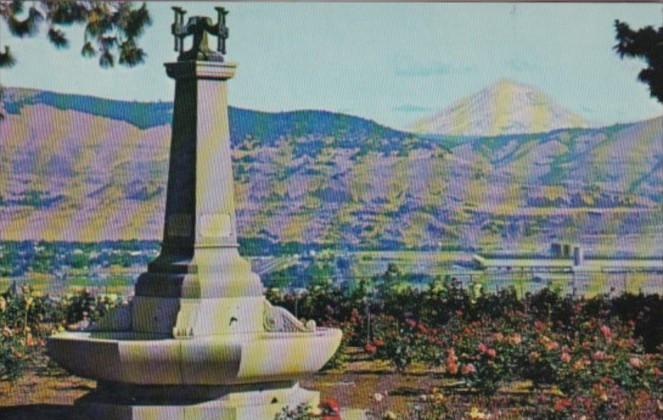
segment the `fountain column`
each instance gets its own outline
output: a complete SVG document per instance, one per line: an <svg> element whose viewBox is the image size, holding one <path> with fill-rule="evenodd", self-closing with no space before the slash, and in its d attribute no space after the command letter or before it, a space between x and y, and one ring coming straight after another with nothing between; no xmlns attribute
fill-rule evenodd
<svg viewBox="0 0 663 420"><path fill-rule="evenodd" d="M331 358L340 344L342 333L338 329L317 328L312 320L304 324L285 309L273 306L263 297L260 279L238 252L226 85L235 73L235 65L224 61L223 56L207 47L207 33L219 36L218 51L225 53L225 11L218 7L219 21L214 25L209 18L194 16L183 24L183 11L175 7L176 17L173 29L179 54L177 62L165 64L167 73L176 83L162 252L138 279L131 304L113 309L102 320L83 331L68 331L52 335L48 341L48 354L71 373L99 381L97 388L75 402L77 412L98 420L147 420L159 418L178 420L219 419L271 419L286 406L318 406L320 393L299 388L299 377L317 371ZM182 38L193 35L193 48L182 52Z"/></svg>
<svg viewBox="0 0 663 420"><path fill-rule="evenodd" d="M138 331L167 333L171 331L176 336L189 336L261 331L263 319L255 308L262 304L262 285L257 275L251 272L250 264L238 253L230 138L227 108L227 82L235 73L236 65L224 62L188 60L165 64L168 75L176 80L175 97L166 208L162 250L160 256L149 265L147 273L140 276L136 286L137 311L134 315ZM214 319L214 323L197 321L203 319Z"/></svg>

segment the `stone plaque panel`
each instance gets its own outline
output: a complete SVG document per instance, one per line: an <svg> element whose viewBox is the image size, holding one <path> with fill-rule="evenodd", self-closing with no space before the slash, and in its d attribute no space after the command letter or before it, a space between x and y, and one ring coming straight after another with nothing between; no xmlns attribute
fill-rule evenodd
<svg viewBox="0 0 663 420"><path fill-rule="evenodd" d="M209 238L229 238L232 233L231 218L229 214L221 213L215 214L205 214L201 216L200 227L200 232L201 236Z"/></svg>

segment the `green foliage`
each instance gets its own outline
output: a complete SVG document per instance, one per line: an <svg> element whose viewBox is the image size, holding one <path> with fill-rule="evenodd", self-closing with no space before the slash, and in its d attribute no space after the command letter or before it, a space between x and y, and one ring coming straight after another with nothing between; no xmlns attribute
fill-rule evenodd
<svg viewBox="0 0 663 420"><path fill-rule="evenodd" d="M330 262L326 261L317 261L317 260L309 265L304 272L304 276L309 279L308 284L315 286L316 285L322 285L332 279L335 271L333 266Z"/></svg>
<svg viewBox="0 0 663 420"><path fill-rule="evenodd" d="M546 289L532 295L519 296L513 288L494 294L476 293L466 290L454 278L436 278L424 289L388 287L375 294L374 285L397 284L401 275L398 267L388 267L384 276L374 279L376 283L360 281L351 288L343 289L330 283L312 286L298 298L299 312L303 317L344 329L344 342L362 347L369 357L390 362L397 371L405 371L414 363L444 370L446 377L457 380L458 385L485 398L492 397L501 387L517 381L530 381L541 394L542 402L527 415L536 418L568 418L570 413L581 413L589 418L606 415L612 418L639 412L633 401L650 405L663 395L663 358L655 351L661 340L654 339L646 349L643 345L643 337L658 337L663 303L659 296L627 295L610 299L603 295L586 300L577 300ZM435 410L447 407L425 403L410 414L415 418L435 418ZM280 293L269 298L293 310L293 295Z"/></svg>
<svg viewBox="0 0 663 420"><path fill-rule="evenodd" d="M403 274L396 264L392 263L389 263L386 271L381 278L382 282L381 287L384 290L389 290L400 284L403 279Z"/></svg>
<svg viewBox="0 0 663 420"><path fill-rule="evenodd" d="M318 407L313 408L306 404L301 404L294 408L286 406L276 415L275 420L310 420L319 418L326 419L340 419L340 407L337 401L331 398L326 398L321 401Z"/></svg>
<svg viewBox="0 0 663 420"><path fill-rule="evenodd" d="M651 26L647 26L638 30L632 30L627 23L616 20L615 25L617 43L614 48L621 58L627 57L634 58L639 58L646 61L647 67L640 71L638 75L638 79L649 86L651 96L656 98L659 102L663 103L663 27L655 28Z"/></svg>
<svg viewBox="0 0 663 420"><path fill-rule="evenodd" d="M388 316L378 318L376 322L375 333L376 338L364 348L370 354L377 354L378 357L386 359L390 361L398 371L404 371L412 362L425 360L431 343L427 336L429 332L428 328L423 324L411 319L407 319L403 322Z"/></svg>
<svg viewBox="0 0 663 420"><path fill-rule="evenodd" d="M397 284L402 275L397 266L391 266L380 279L361 280L349 288L343 288L327 280L309 286L302 294L269 288L266 296L272 303L285 307L305 320L311 318L323 326L342 328L343 332L341 348L327 367L342 367L346 357L345 346L361 346L370 358L387 361L399 372L406 371L414 364L431 366L462 389L482 398L492 398L501 387L517 381L530 381L538 394L537 405L521 416L529 418L641 418L640 413L657 413L656 401L663 398L663 359L657 351L663 302L659 296L625 295L615 298L599 296L586 300L577 300L545 289L533 295L519 296L512 288L495 294L475 293L464 289L454 278L436 278L426 289L391 287L376 293L376 283ZM121 302L114 296L95 296L86 290L57 299L36 295L28 288L4 293L0 302L0 376L5 380L18 379L36 350L43 346L43 339L54 330L83 320L96 321ZM434 392L425 398L409 418L429 419L451 417L450 408L441 394ZM285 408L277 419L304 419L324 415L323 405L318 410L307 407ZM460 416L472 417L466 407ZM650 338L649 348L644 346L643 338Z"/></svg>
<svg viewBox="0 0 663 420"><path fill-rule="evenodd" d="M48 333L42 323L48 311L46 300L34 295L31 289L23 288L20 294L9 290L0 296L0 380L14 380L20 377L27 364L29 357L44 335Z"/></svg>
<svg viewBox="0 0 663 420"><path fill-rule="evenodd" d="M0 242L0 249L2 253L0 260L0 276L15 277L24 275L29 272L64 275L71 280L71 276L76 276L76 272L86 268L117 266L126 267L145 264L156 254L159 244L154 241L110 241L105 243L63 242L5 241ZM86 277L90 273L85 273Z"/></svg>
<svg viewBox="0 0 663 420"><path fill-rule="evenodd" d="M275 416L275 420L311 420L315 417L310 414L311 410L310 406L306 404L301 404L294 408L291 408L287 406L282 409L282 411Z"/></svg>
<svg viewBox="0 0 663 420"><path fill-rule="evenodd" d="M265 287L272 288L282 289L291 286L293 279L297 278L297 267L292 266L282 269L270 272L262 276L262 281Z"/></svg>
<svg viewBox="0 0 663 420"><path fill-rule="evenodd" d="M16 380L21 376L32 358L45 345L45 338L57 330L62 330L65 326L77 323L84 320L91 322L97 321L102 317L112 308L120 304L120 300L116 297L110 296L94 296L86 290L57 299L46 296L38 295L28 286L15 291L11 289L0 295L0 380Z"/></svg>
<svg viewBox="0 0 663 420"><path fill-rule="evenodd" d="M414 420L437 420L449 418L449 409L445 397L436 388L431 395L425 395L425 400L416 404L408 414L407 418Z"/></svg>
<svg viewBox="0 0 663 420"><path fill-rule="evenodd" d="M5 46L3 52L0 52L0 68L6 68L13 67L17 61L11 52L9 46ZM1 103L4 95L0 89L0 101ZM4 116L1 112L0 116Z"/></svg>
<svg viewBox="0 0 663 420"><path fill-rule="evenodd" d="M70 45L66 33L60 28L77 24L86 26L81 54L85 57L99 56L99 66L112 68L117 60L121 65L132 67L144 62L145 51L137 45L137 41L143 33L145 27L151 25L151 17L144 2L140 7L128 2L109 2L65 0L59 1L30 2L30 7L26 9L25 2L21 0L0 3L0 16L6 22L11 34L19 38L36 36L42 23L48 26L47 38L57 49L66 48ZM9 67L16 62L6 45L4 54L0 54L0 67Z"/></svg>
<svg viewBox="0 0 663 420"><path fill-rule="evenodd" d="M64 300L57 305L57 309L64 308L64 313L56 320L62 320L68 324L76 323L82 320L88 320L91 322L96 322L102 318L112 309L121 304L121 298L111 295L94 295L86 289L84 289L76 293L66 295Z"/></svg>

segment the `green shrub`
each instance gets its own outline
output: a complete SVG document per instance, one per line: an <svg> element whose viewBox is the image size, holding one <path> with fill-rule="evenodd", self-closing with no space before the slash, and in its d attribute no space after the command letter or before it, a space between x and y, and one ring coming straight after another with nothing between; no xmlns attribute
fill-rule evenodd
<svg viewBox="0 0 663 420"><path fill-rule="evenodd" d="M20 293L9 290L0 296L0 380L16 380L21 376L30 358L30 355L38 345L43 345L43 338L50 332L42 322L47 311L48 301L42 297L35 296L31 288L23 287Z"/></svg>

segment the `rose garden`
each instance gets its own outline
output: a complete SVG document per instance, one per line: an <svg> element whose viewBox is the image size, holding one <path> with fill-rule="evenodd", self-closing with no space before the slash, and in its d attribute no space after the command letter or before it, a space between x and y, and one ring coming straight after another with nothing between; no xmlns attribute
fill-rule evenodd
<svg viewBox="0 0 663 420"><path fill-rule="evenodd" d="M316 319L323 325L342 328L344 336L342 346L323 371L313 377L313 382L349 372L357 383L374 370L393 381L392 385L370 392L363 407L378 418L608 418L659 418L663 409L663 359L660 352L663 339L663 300L657 295L624 295L613 298L599 296L589 299L574 299L546 290L519 298L513 290L474 296L450 280L437 279L427 289L384 287L375 293L371 287L381 285L384 279L378 277L372 282L359 283L354 289L342 289L330 284L311 286L301 296L273 289L266 295L272 303L297 311L301 319ZM39 372L37 376L58 374L59 370L44 355L45 338L58 329L94 322L111 308L127 303L118 298L92 295L84 290L64 297L37 296L28 289L4 293L0 299L1 373L5 389L20 383L23 374ZM281 418L314 418L322 412L313 407L291 407ZM323 393L322 407L333 413L329 408L345 403L332 389ZM399 379L410 378L410 386L399 386Z"/></svg>

